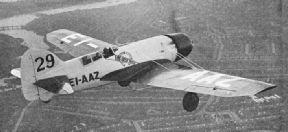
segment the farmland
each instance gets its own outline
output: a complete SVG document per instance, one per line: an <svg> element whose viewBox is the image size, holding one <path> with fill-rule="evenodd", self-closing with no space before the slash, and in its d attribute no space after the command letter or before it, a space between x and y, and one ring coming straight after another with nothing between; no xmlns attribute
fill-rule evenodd
<svg viewBox="0 0 288 132"><path fill-rule="evenodd" d="M124 131L244 131L264 130L277 131L284 131L288 128L287 83L288 46L287 33L287 19L288 3L269 0L241 0L237 1L225 0L214 1L206 0L184 0L180 2L175 0L139 0L132 3L104 8L72 11L51 15L40 14L38 18L24 26L23 29L34 32L40 36L44 36L49 32L59 29L67 29L87 35L113 44L132 42L157 35L180 31L185 33L194 41L194 49L188 57L204 68L214 71L274 83L279 87L258 95L259 99L265 99L265 101L256 102L249 97L223 98L199 94L200 100L198 108L192 113L184 111L181 105L184 92L160 88L153 88L137 84L136 88L141 90L134 91L128 88L119 87L116 83L76 93L71 95L54 97L50 103L46 104L39 101L29 102L24 99L19 88L10 90L6 87L1 87L0 98L0 129L4 131L16 130L21 131ZM23 40L3 35L0 38L7 38L12 43L18 43L19 47ZM10 56L12 60L24 51L20 51ZM4 65L0 71L4 71L10 67ZM3 50L9 50L10 46L3 46ZM67 60L67 56L62 55L61 59ZM48 42L44 41L48 46L53 47ZM5 59L1 55L1 61ZM180 60L180 64L186 64Z"/></svg>

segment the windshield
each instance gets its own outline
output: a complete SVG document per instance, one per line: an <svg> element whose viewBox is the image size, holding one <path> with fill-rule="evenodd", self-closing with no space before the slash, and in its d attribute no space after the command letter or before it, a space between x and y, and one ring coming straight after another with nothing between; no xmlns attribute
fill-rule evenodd
<svg viewBox="0 0 288 132"><path fill-rule="evenodd" d="M107 47L109 48L104 48L103 50L103 54L104 58L109 58L111 56L115 55L115 52L119 49L116 47Z"/></svg>

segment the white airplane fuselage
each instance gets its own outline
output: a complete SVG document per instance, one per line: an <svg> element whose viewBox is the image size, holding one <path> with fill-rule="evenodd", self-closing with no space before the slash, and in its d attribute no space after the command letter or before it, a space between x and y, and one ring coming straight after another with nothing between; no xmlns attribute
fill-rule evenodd
<svg viewBox="0 0 288 132"><path fill-rule="evenodd" d="M92 60L90 64L83 65L82 58L86 56L91 57L98 52L88 54L83 56L72 59L65 62L52 69L42 76L41 78L47 78L59 75L67 75L69 82L72 87L74 91L82 90L103 85L110 83L109 81L100 81L100 78L109 73L118 70L131 66L135 63L140 63L149 61L153 60L166 59L171 61L175 61L176 57L177 50L171 39L165 36L158 36L132 43L121 47L116 51L115 50L115 55L111 56L107 58L100 58L95 61Z"/></svg>

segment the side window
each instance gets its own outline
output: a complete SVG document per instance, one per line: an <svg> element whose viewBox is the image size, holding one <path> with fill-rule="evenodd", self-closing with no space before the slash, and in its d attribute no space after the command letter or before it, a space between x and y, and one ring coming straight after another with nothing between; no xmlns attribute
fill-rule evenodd
<svg viewBox="0 0 288 132"><path fill-rule="evenodd" d="M95 61L96 61L101 58L102 58L102 55L98 52L92 56L92 60Z"/></svg>
<svg viewBox="0 0 288 132"><path fill-rule="evenodd" d="M83 58L82 56L82 61L83 65L86 65L92 62L90 56L84 56Z"/></svg>

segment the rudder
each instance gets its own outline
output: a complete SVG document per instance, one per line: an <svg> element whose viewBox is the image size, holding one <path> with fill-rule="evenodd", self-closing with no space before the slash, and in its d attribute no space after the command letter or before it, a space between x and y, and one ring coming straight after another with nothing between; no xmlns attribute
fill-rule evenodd
<svg viewBox="0 0 288 132"><path fill-rule="evenodd" d="M54 93L48 91L33 84L34 83L38 80L46 77L48 71L56 67L63 62L54 54L46 50L40 49L28 49L23 55L21 61L21 76L22 92L25 98L30 101L39 99L43 101L48 101L53 97Z"/></svg>

